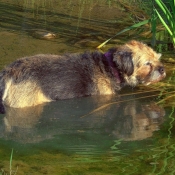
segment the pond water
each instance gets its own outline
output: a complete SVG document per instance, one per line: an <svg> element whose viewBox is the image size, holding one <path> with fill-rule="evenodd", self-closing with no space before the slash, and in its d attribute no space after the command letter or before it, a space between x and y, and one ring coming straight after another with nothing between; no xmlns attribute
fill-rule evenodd
<svg viewBox="0 0 175 175"><path fill-rule="evenodd" d="M28 108L19 109L7 108L5 114L0 114L0 174L5 175L10 173L10 163L11 165L11 174L24 175L40 175L44 174L61 175L114 175L118 174L149 175L167 175L175 173L174 167L175 163L175 126L174 121L175 117L174 108L174 62L169 63L174 56L174 54L163 56L167 72L167 78L162 82L150 87L124 88L119 95L111 96L103 96L89 97L59 101ZM16 1L8 0L0 0L0 69L11 62L21 57L41 53L62 54L68 52L79 52L94 49L102 42L109 38L122 29L133 22L129 20L131 15L119 8L118 4L112 1L87 1L81 0L58 1L54 0L46 1L36 1L20 0ZM125 42L132 37L127 34L125 34L107 44L104 50L111 46ZM51 39L43 35L50 33ZM123 17L127 21L122 21Z"/></svg>

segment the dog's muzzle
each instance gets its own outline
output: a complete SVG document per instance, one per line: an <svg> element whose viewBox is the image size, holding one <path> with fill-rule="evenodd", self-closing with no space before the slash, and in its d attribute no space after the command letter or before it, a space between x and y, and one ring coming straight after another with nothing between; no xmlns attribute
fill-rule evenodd
<svg viewBox="0 0 175 175"><path fill-rule="evenodd" d="M166 72L164 67L162 66L157 67L154 71L153 70L150 76L146 81L145 84L146 82L146 86L147 85L158 82L165 78L166 76Z"/></svg>

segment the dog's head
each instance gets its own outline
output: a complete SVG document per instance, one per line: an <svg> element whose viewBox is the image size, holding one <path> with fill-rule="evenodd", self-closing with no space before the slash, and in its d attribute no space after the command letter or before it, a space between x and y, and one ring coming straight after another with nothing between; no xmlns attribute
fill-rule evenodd
<svg viewBox="0 0 175 175"><path fill-rule="evenodd" d="M148 85L149 84L158 82L163 79L166 75L165 70L161 62L160 61L161 54L157 53L151 48L147 46L147 45L137 41L131 41L116 49L113 53L113 61L123 78L127 85L135 86L138 84L144 84Z"/></svg>

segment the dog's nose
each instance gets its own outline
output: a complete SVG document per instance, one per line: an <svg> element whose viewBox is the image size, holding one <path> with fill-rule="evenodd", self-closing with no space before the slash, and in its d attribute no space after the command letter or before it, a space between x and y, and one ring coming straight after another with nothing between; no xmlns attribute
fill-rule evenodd
<svg viewBox="0 0 175 175"><path fill-rule="evenodd" d="M163 66L160 66L158 69L160 73L160 74L164 74L165 72L165 70Z"/></svg>

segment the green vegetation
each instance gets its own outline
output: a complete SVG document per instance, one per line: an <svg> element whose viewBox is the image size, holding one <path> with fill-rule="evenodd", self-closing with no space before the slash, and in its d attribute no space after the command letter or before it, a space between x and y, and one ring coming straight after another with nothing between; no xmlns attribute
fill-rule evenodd
<svg viewBox="0 0 175 175"><path fill-rule="evenodd" d="M155 6L155 9L154 9L157 15L161 22L164 26L170 35L172 41L175 48L175 1L173 0L169 0L169 1L165 3L161 0L155 0L155 1L157 5L157 9Z"/></svg>
<svg viewBox="0 0 175 175"><path fill-rule="evenodd" d="M0 175L16 175L18 168L18 166L16 170L17 171L13 171L12 169L12 165L13 153L13 149L12 149L10 157L9 170L9 172L8 172L3 169L1 169Z"/></svg>
<svg viewBox="0 0 175 175"><path fill-rule="evenodd" d="M115 37L123 33L133 29L136 28L138 28L143 25L151 23L152 41L152 45L155 46L156 42L156 37L163 38L161 37L165 34L159 31L159 27L157 24L157 19L159 19L161 21L158 23L160 26L160 22L161 22L169 34L171 39L174 46L175 48L175 1L173 0L169 0L168 2L164 3L163 0L155 0L155 4L153 0L152 3L152 13L149 19L144 20L129 27L119 32L115 35L98 46L97 48L101 48L102 47L108 42Z"/></svg>

